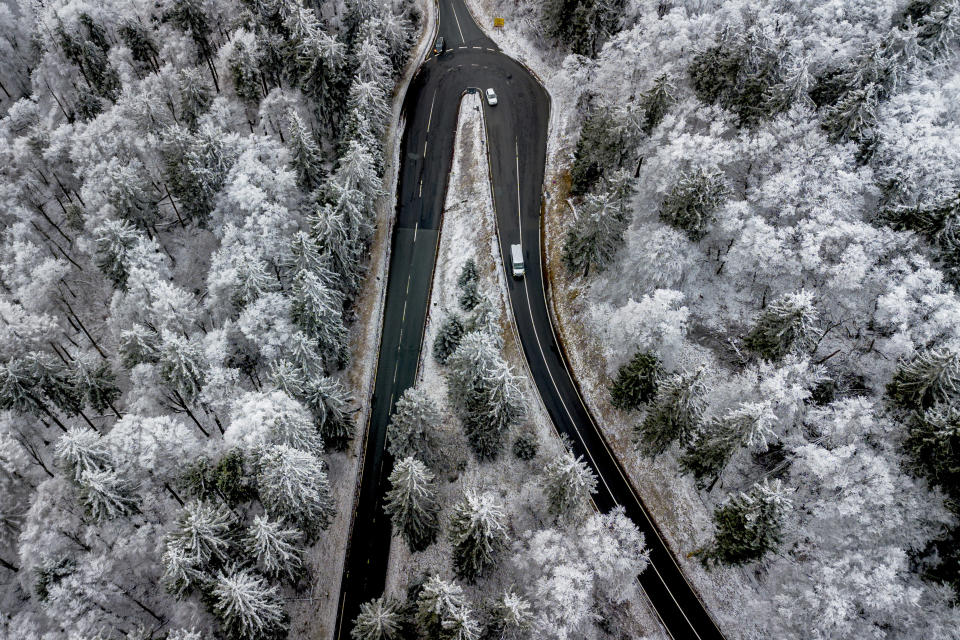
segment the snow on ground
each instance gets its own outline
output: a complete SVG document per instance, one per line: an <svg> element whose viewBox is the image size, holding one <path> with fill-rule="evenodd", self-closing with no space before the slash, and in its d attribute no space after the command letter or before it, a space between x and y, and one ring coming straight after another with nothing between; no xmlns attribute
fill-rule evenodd
<svg viewBox="0 0 960 640"><path fill-rule="evenodd" d="M445 449L453 469L439 476L439 496L443 509L440 522L445 523L450 509L467 486L496 492L507 506L511 536L515 539L523 531L550 525L534 507L539 491L531 472L539 470L562 446L536 390L518 346L508 301L489 182L480 95L468 93L462 100L453 162L446 199L424 341L417 381L442 408ZM457 278L464 263L472 256L480 271L479 290L494 301L504 342L504 356L515 372L521 375L528 417L520 429L534 431L540 444L538 456L531 462L519 461L509 450L516 433L509 434L505 449L495 462L480 464L471 455L457 418L448 405L446 381L441 366L432 358L431 347L442 320L452 311L459 311ZM423 553L411 554L401 538L392 538L386 592L402 598L408 582L419 574L438 572L448 577L451 552L450 543L442 536ZM658 625L646 599L637 591L629 603L635 614L632 638L656 632ZM467 593L475 603L507 586L496 574L474 586L465 585ZM507 563L509 554L505 552L501 559Z"/></svg>
<svg viewBox="0 0 960 640"><path fill-rule="evenodd" d="M384 156L388 159L384 174L384 190L388 195L378 201L376 231L370 250L370 260L367 278L355 306L357 317L350 347L354 358L345 374L345 384L352 391L359 410L356 415L356 436L345 453L326 456L331 488L336 507L336 515L329 528L310 551L307 560L312 572L311 589L290 605L291 625L290 638L328 639L334 627L343 568L355 502L361 449L368 418L377 362L386 290L386 273L389 262L390 241L395 217L396 191L399 166L399 144L404 124L399 121L403 98L410 81L432 44L436 29L436 6L432 0L420 0L423 13L423 30L412 52L410 61L393 95L391 120L386 135Z"/></svg>
<svg viewBox="0 0 960 640"><path fill-rule="evenodd" d="M567 274L560 260L563 237L573 217L566 203L566 193L569 186L568 170L577 138L575 90L566 79L559 54L538 43L537 16L502 0L465 0L477 22L504 52L527 65L551 94L551 109L545 177L545 188L549 195L544 221L544 251L547 259L548 289L557 328L570 359L574 374L590 409L669 544L688 578L728 637L752 637L740 613L746 610L745 600L761 587L748 568L719 567L707 573L696 559L688 558L687 554L701 547L711 536L711 510L696 490L692 478L679 476L673 456L664 455L654 461L639 456L631 441L633 426L629 416L612 408L608 401L608 366L598 339L589 333L583 291ZM506 18L504 29L492 29L494 16Z"/></svg>

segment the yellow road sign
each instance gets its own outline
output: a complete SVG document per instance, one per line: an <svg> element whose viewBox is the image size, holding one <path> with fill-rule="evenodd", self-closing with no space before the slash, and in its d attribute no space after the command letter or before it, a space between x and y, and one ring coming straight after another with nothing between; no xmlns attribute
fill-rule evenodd
<svg viewBox="0 0 960 640"><path fill-rule="evenodd" d="M505 27L504 26L505 22L504 18L500 17L495 17L494 20L494 27L499 28Z"/></svg>

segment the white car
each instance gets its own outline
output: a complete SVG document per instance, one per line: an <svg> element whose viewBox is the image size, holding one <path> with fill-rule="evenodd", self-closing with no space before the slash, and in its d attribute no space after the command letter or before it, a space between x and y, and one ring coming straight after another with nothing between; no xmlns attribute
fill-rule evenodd
<svg viewBox="0 0 960 640"><path fill-rule="evenodd" d="M488 88L485 93L487 102L491 106L497 105L498 101L496 94L492 88Z"/></svg>

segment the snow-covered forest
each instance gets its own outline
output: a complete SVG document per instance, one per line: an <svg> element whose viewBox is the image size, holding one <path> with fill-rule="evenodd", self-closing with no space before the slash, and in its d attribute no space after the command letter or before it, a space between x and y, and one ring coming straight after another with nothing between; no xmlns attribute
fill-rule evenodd
<svg viewBox="0 0 960 640"><path fill-rule="evenodd" d="M699 589L725 584L739 594L730 602L712 599L729 636L757 638L956 638L960 624L960 511L960 419L956 407L960 397L960 198L960 4L954 0L663 0L511 2L475 1L515 23L500 40L530 55L558 105L560 161L549 188L562 223L550 246L560 315L584 327L570 346L581 377L614 436L633 441L634 468L655 467L663 485L688 486L693 499L672 509L705 512L694 544L674 551L707 568ZM641 485L641 492L683 491Z"/></svg>
<svg viewBox="0 0 960 640"><path fill-rule="evenodd" d="M264 0L52 1L0 3L0 540L0 637L22 639L281 638L291 625L291 608L322 569L340 566L318 550L336 513L334 494L354 492L355 474L329 475L356 432L357 391L345 377L358 327L357 304L371 286L364 282L385 163L383 145L395 85L420 28L421 14L412 2ZM331 545L342 554L346 540Z"/></svg>

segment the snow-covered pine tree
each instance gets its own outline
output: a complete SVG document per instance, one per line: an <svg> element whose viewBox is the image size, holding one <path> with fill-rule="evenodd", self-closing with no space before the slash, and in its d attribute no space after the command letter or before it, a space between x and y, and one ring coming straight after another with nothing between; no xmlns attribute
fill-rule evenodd
<svg viewBox="0 0 960 640"><path fill-rule="evenodd" d="M639 423L635 431L635 436L639 449L647 455L659 455L675 442L685 446L699 427L706 402L704 398L705 391L702 369L695 372L679 372L665 378L660 382L656 396L643 421Z"/></svg>
<svg viewBox="0 0 960 640"><path fill-rule="evenodd" d="M515 457L524 461L529 461L536 457L538 449L538 443L535 434L531 433L522 433L515 438L512 448L512 451Z"/></svg>
<svg viewBox="0 0 960 640"><path fill-rule="evenodd" d="M317 275L309 271L300 271L294 278L292 315L294 323L317 341L319 350L328 366L335 366L341 368L346 365L349 357L347 332L342 315L343 301L341 295L324 284Z"/></svg>
<svg viewBox="0 0 960 640"><path fill-rule="evenodd" d="M638 351L628 363L619 368L617 378L610 387L611 403L614 407L624 410L638 409L655 397L659 380L663 375L663 370L659 358L650 351Z"/></svg>
<svg viewBox="0 0 960 640"><path fill-rule="evenodd" d="M96 246L95 261L97 266L115 287L122 290L126 288L128 274L126 262L128 254L132 250L140 236L140 232L127 220L110 219L106 221L97 228L95 240Z"/></svg>
<svg viewBox="0 0 960 640"><path fill-rule="evenodd" d="M72 480L78 482L84 473L101 471L113 467L113 459L106 442L101 435L92 429L87 427L82 428L72 427L57 440L55 447L55 458L57 463Z"/></svg>
<svg viewBox="0 0 960 640"><path fill-rule="evenodd" d="M286 115L288 134L287 145L290 151L290 164L297 175L298 186L305 192L313 191L323 182L324 176L321 153L313 134L300 116L293 109L289 109Z"/></svg>
<svg viewBox="0 0 960 640"><path fill-rule="evenodd" d="M247 528L247 532L243 540L244 550L258 562L265 575L274 579L282 578L292 584L296 582L303 573L303 560L302 535L298 530L284 525L281 521L272 520L264 514L255 516Z"/></svg>
<svg viewBox="0 0 960 640"><path fill-rule="evenodd" d="M930 348L919 353L911 360L902 362L887 389L887 393L894 403L906 409L918 410L931 407L937 403L956 399L960 393L960 351L953 348Z"/></svg>
<svg viewBox="0 0 960 640"><path fill-rule="evenodd" d="M491 619L488 628L488 633L496 640L519 640L527 635L533 624L533 615L529 601L519 594L511 587L506 590L501 597L497 599L493 607Z"/></svg>
<svg viewBox="0 0 960 640"><path fill-rule="evenodd" d="M559 518L573 518L586 506L592 494L596 492L597 484L597 477L582 457L575 457L570 451L565 451L554 458L544 469L542 480L548 502L550 513Z"/></svg>
<svg viewBox="0 0 960 640"><path fill-rule="evenodd" d="M877 112L880 101L881 88L876 84L872 83L860 88L854 88L847 92L838 102L827 109L824 113L822 125L834 142L843 142L847 141L860 142L871 136L877 121Z"/></svg>
<svg viewBox="0 0 960 640"><path fill-rule="evenodd" d="M697 433L680 458L681 470L694 475L699 488L711 488L722 472L730 458L738 448L746 446L756 446L760 451L766 450L768 441L775 436L772 428L777 420L769 402L750 402L743 403L722 416L711 420Z"/></svg>
<svg viewBox="0 0 960 640"><path fill-rule="evenodd" d="M380 597L360 604L360 612L353 622L351 633L352 640L400 640L405 624L405 617L400 603L390 598Z"/></svg>
<svg viewBox="0 0 960 640"><path fill-rule="evenodd" d="M784 512L791 504L781 483L777 481L757 483L747 492L733 497L715 509L713 519L716 530L714 540L706 547L697 552L703 564L708 567L714 564L741 565L761 559L766 553L776 548L781 539Z"/></svg>
<svg viewBox="0 0 960 640"><path fill-rule="evenodd" d="M161 377L166 384L186 401L190 401L198 396L205 381L205 359L201 346L195 341L167 330L163 330L159 356L159 368Z"/></svg>
<svg viewBox="0 0 960 640"><path fill-rule="evenodd" d="M441 423L441 414L438 405L423 388L411 387L404 391L395 404L393 415L387 429L387 448L396 461L411 456L428 463L436 459L440 452L434 450L436 445L434 436Z"/></svg>
<svg viewBox="0 0 960 640"><path fill-rule="evenodd" d="M683 173L659 206L659 217L662 222L685 233L691 241L695 242L703 238L713 222L716 210L721 206L728 196L729 190L721 172L701 168Z"/></svg>
<svg viewBox="0 0 960 640"><path fill-rule="evenodd" d="M661 74L654 81L650 89L643 93L640 100L640 107L643 113L643 121L642 130L649 136L660 123L675 100L673 93L674 89L667 74Z"/></svg>
<svg viewBox="0 0 960 640"><path fill-rule="evenodd" d="M98 523L118 517L128 515L138 510L138 501L134 487L127 481L114 469L83 470L78 481L80 492L81 501L93 520Z"/></svg>
<svg viewBox="0 0 960 640"><path fill-rule="evenodd" d="M353 399L348 390L337 380L328 376L309 378L303 387L303 400L314 415L316 427L327 446L336 451L344 451L354 435L355 426L350 408Z"/></svg>
<svg viewBox="0 0 960 640"><path fill-rule="evenodd" d="M72 361L70 376L73 386L77 391L97 413L103 413L111 409L120 417L114 406L121 393L116 381L116 377L107 361L96 359L88 354L81 354Z"/></svg>
<svg viewBox="0 0 960 640"><path fill-rule="evenodd" d="M321 249L313 238L307 232L297 231L290 243L290 256L285 265L294 273L301 271L310 271L319 276L328 285L335 277L329 270L327 258L321 253Z"/></svg>
<svg viewBox="0 0 960 640"><path fill-rule="evenodd" d="M335 511L327 477L322 461L311 453L283 445L273 445L264 449L259 458L257 478L259 495L265 509L272 517L286 519L303 531L308 542L314 540L319 531L326 528L332 519Z"/></svg>
<svg viewBox="0 0 960 640"><path fill-rule="evenodd" d="M912 459L913 463L931 483L940 487L949 495L955 498L960 497L960 409L950 404L938 404L923 412L915 414L909 425L908 435L904 443L904 448Z"/></svg>
<svg viewBox="0 0 960 640"><path fill-rule="evenodd" d="M237 522L226 506L203 501L191 501L186 503L174 527L165 539L165 549L162 560L164 571L163 580L167 588L178 597L183 597L206 580L212 579L214 570L222 566L234 556L234 532Z"/></svg>
<svg viewBox="0 0 960 640"><path fill-rule="evenodd" d="M160 336L156 331L138 323L133 323L129 329L123 330L120 334L118 350L123 368L131 369L140 363L155 363L159 361L160 355Z"/></svg>
<svg viewBox="0 0 960 640"><path fill-rule="evenodd" d="M444 318L434 340L432 352L435 360L442 365L446 364L449 358L456 350L466 332L466 328L461 318L456 313L451 313Z"/></svg>
<svg viewBox="0 0 960 640"><path fill-rule="evenodd" d="M505 546L508 537L504 522L504 515L502 506L491 493L482 493L472 489L466 489L461 500L453 508L449 524L449 537L453 547L453 559L454 569L458 577L472 582L482 576L494 566L496 554Z"/></svg>
<svg viewBox="0 0 960 640"><path fill-rule="evenodd" d="M813 334L818 316L813 300L813 292L801 290L797 292L785 294L777 299L758 315L753 327L744 339L745 346L767 360L776 361L791 353L803 353L809 351L813 345Z"/></svg>
<svg viewBox="0 0 960 640"><path fill-rule="evenodd" d="M269 585L265 579L249 570L235 568L231 570L219 572L211 588L212 609L228 637L237 640L279 640L286 637L289 626L289 619L283 607L282 600L276 586Z"/></svg>
<svg viewBox="0 0 960 640"><path fill-rule="evenodd" d="M437 574L427 580L420 591L416 604L415 621L418 629L423 637L427 640L448 640L452 639L451 630L457 619L462 620L463 615L458 615L461 611L466 612L468 616L472 615L464 597L462 588L454 582L448 582L441 579Z"/></svg>
<svg viewBox="0 0 960 640"><path fill-rule="evenodd" d="M525 414L518 379L500 354L500 344L497 338L486 332L477 331L464 336L459 346L449 359L449 391L451 402L460 416L473 451L479 459L493 459L502 447L503 436L511 426L519 422Z"/></svg>
<svg viewBox="0 0 960 640"><path fill-rule="evenodd" d="M624 243L624 234L630 222L629 210L622 206L622 202L609 193L605 192L598 194L589 194L585 197L572 227L568 230L563 249L563 261L571 273L580 273L586 278L592 268L601 273L612 261L616 253Z"/></svg>
<svg viewBox="0 0 960 640"><path fill-rule="evenodd" d="M422 551L435 541L439 530L439 504L437 500L434 475L422 462L410 456L397 462L389 478L391 486L385 496L385 511L390 517L396 532L403 537L412 552Z"/></svg>

